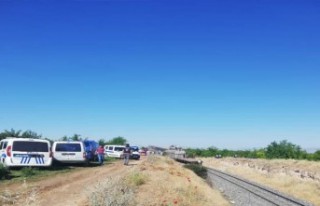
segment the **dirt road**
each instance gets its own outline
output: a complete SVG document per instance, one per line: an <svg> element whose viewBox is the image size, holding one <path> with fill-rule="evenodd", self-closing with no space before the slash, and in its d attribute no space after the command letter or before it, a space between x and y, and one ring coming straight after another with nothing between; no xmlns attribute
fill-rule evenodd
<svg viewBox="0 0 320 206"><path fill-rule="evenodd" d="M133 167L138 164L140 164L143 160L138 161L131 161L129 166L124 166L121 161L106 164L102 166L78 168L74 171L57 175L41 180L29 182L6 185L5 188L0 188L1 192L5 190L8 197L13 200L10 202L2 202L1 205L26 205L67 206L85 206L89 204L88 199L89 195L93 192L98 183L107 177L115 175L123 174L127 172L128 167Z"/></svg>

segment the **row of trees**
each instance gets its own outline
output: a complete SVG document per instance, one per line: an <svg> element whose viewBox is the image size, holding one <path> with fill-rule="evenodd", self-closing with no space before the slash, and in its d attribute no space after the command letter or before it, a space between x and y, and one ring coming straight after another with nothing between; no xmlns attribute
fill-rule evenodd
<svg viewBox="0 0 320 206"><path fill-rule="evenodd" d="M187 155L191 157L199 156L200 157L214 157L220 155L224 157L233 157L233 156L249 158L257 158L276 159L274 158L283 159L299 159L316 160L320 160L320 150L313 153L308 153L299 146L291 143L286 140L283 140L279 142L275 141L269 144L266 148L250 150L237 150L219 149L215 147L210 147L206 149L198 149L190 148L186 149ZM9 137L34 138L40 138L47 139L52 142L54 141L48 138L44 138L36 132L29 130L25 131L10 129L12 130L5 130L0 133L0 140ZM112 144L113 145L124 145L129 142L123 137L115 137L109 140L101 139L98 141L100 145ZM64 136L59 140L71 140L75 141L84 140L79 134L74 134L72 137Z"/></svg>
<svg viewBox="0 0 320 206"><path fill-rule="evenodd" d="M42 136L35 132L30 130L25 130L27 131L22 132L22 130L16 130L12 129L10 130L4 130L4 131L0 133L0 140L1 140L7 137L12 137L27 138L46 139L52 142L53 142L53 140L48 138L43 138ZM115 137L109 140L101 139L98 141L99 145L104 145L108 144L117 145L125 145L128 141L123 137L118 136L120 137ZM71 136L64 136L59 139L59 140L64 141L72 140L73 141L81 141L86 139L90 139L88 137L84 138L82 138L80 134L75 134Z"/></svg>
<svg viewBox="0 0 320 206"><path fill-rule="evenodd" d="M286 140L283 140L279 142L274 141L265 148L260 149L248 150L232 150L224 149L222 150L215 147L210 147L206 149L196 149L190 148L186 149L187 156L193 157L197 156L202 157L215 157L220 156L227 157L235 157L254 158L277 159L299 159L316 160L320 160L320 149L314 153L308 153L299 146L291 143Z"/></svg>
<svg viewBox="0 0 320 206"><path fill-rule="evenodd" d="M13 137L30 138L34 138L38 139L42 137L42 135L40 135L35 132L30 130L25 130L27 131L22 132L22 130L16 130L12 129L10 130L4 130L4 131L0 133L0 140L1 140L7 137Z"/></svg>

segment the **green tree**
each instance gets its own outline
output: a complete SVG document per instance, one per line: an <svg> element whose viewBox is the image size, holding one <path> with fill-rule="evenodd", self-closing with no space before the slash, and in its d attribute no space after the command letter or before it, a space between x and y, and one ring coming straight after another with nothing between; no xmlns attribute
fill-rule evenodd
<svg viewBox="0 0 320 206"><path fill-rule="evenodd" d="M78 134L74 134L71 138L71 140L76 141L81 141L82 140L80 136L82 136Z"/></svg>
<svg viewBox="0 0 320 206"><path fill-rule="evenodd" d="M23 132L21 136L23 138L32 138L39 139L43 136L41 135L39 135L35 132L30 130L26 130L28 131Z"/></svg>
<svg viewBox="0 0 320 206"><path fill-rule="evenodd" d="M100 143L98 144L103 146L107 144L105 140L103 139L99 139L98 143Z"/></svg>
<svg viewBox="0 0 320 206"><path fill-rule="evenodd" d="M62 137L61 140L62 141L69 141L67 140L69 139L66 135Z"/></svg>
<svg viewBox="0 0 320 206"><path fill-rule="evenodd" d="M8 137L20 137L21 131L22 130L17 130L17 131L13 129L9 130L4 130L4 132L0 133L0 140L5 138Z"/></svg>
<svg viewBox="0 0 320 206"><path fill-rule="evenodd" d="M119 145L124 145L128 142L127 141L124 137L118 136L119 137L115 137L110 140L107 142L106 143L106 144Z"/></svg>
<svg viewBox="0 0 320 206"><path fill-rule="evenodd" d="M266 152L265 154L268 159L274 158L293 159L302 159L304 154L306 154L306 152L301 150L301 147L293 144L287 141L287 140L283 140L278 143L274 141L266 148Z"/></svg>
<svg viewBox="0 0 320 206"><path fill-rule="evenodd" d="M316 151L313 155L313 160L319 161L320 159L320 150Z"/></svg>

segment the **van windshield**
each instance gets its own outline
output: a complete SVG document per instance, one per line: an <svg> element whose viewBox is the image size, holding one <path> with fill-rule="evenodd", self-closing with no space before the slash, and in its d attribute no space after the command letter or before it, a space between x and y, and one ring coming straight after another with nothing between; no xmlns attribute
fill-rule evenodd
<svg viewBox="0 0 320 206"><path fill-rule="evenodd" d="M49 147L47 143L45 142L39 142L21 141L14 141L13 144L12 151L30 152L47 152L49 151Z"/></svg>
<svg viewBox="0 0 320 206"><path fill-rule="evenodd" d="M115 146L114 151L123 151L124 149L124 147L116 147Z"/></svg>
<svg viewBox="0 0 320 206"><path fill-rule="evenodd" d="M76 143L58 143L56 146L56 147L55 151L59 151L66 152L66 151L79 152L81 151L81 147L80 144Z"/></svg>

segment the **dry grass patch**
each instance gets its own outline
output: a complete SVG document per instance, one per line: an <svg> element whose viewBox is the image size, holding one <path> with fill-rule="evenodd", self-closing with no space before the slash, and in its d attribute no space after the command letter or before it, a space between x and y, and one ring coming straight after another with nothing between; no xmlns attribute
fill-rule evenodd
<svg viewBox="0 0 320 206"><path fill-rule="evenodd" d="M129 184L128 183L126 178L119 176L115 176L117 177L108 177L103 181L98 184L94 189L89 198L89 204L92 206L132 206L136 205L134 201L134 188Z"/></svg>
<svg viewBox="0 0 320 206"><path fill-rule="evenodd" d="M5 206L16 206L20 205L31 206L38 206L39 204L38 196L39 192L36 188L30 186L26 180L24 180L19 191L12 191L7 189L0 193L0 205Z"/></svg>
<svg viewBox="0 0 320 206"><path fill-rule="evenodd" d="M320 162L316 162L300 160L269 160L255 159L233 158L224 158L220 159L210 158L202 158L203 165L214 168L244 177L248 179L271 187L300 199L306 200L316 205L320 205Z"/></svg>
<svg viewBox="0 0 320 206"><path fill-rule="evenodd" d="M222 196L219 192L214 190L208 186L206 182L191 171L182 167L180 164L168 158L159 156L150 156L150 159L149 159L138 167L139 172L148 177L146 182L140 186L136 192L136 196L135 198L137 205L144 206L168 206L172 205L195 206L209 206L215 205L220 206L230 205Z"/></svg>
<svg viewBox="0 0 320 206"><path fill-rule="evenodd" d="M231 204L222 196L220 192L212 189L205 181L190 170L182 167L182 165L166 157L151 155L145 161L141 160L142 162L132 167L127 167L128 169L126 173L113 178L108 177L104 181L99 183L90 195L89 205L94 206L128 206L132 205L139 206L207 206L227 206Z"/></svg>

